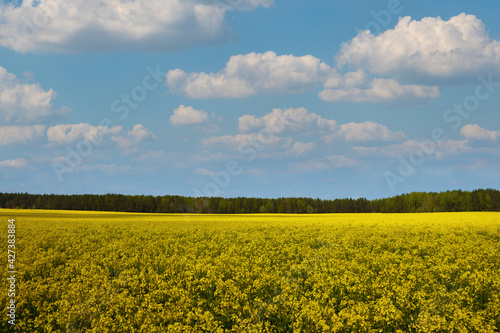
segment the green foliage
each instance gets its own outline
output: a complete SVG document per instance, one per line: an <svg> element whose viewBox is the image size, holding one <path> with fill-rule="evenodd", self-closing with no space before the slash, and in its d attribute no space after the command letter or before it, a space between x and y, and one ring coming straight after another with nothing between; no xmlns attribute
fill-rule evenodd
<svg viewBox="0 0 500 333"><path fill-rule="evenodd" d="M7 208L20 208L68 210L111 211L153 213L182 213L225 214L262 213L365 213L372 212L395 213L437 212L482 211L500 211L500 191L488 189L469 192L463 191L450 191L439 193L416 192L383 199L378 199L370 201L364 198L326 200L307 198L280 198L274 199L252 198L189 197L177 196L135 196L114 194L98 195L33 195L25 193L12 194L0 193L0 207Z"/></svg>

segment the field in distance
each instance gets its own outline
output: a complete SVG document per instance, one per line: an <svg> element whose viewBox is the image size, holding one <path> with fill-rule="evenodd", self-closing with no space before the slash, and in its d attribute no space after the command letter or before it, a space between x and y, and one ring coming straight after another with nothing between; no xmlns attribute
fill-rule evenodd
<svg viewBox="0 0 500 333"><path fill-rule="evenodd" d="M16 284L16 331L24 332L500 332L500 213L365 214L287 215L283 214L219 215L141 214L0 209L2 267L7 267L7 219L16 219L16 264L18 273ZM7 281L2 279L0 332L11 328L7 321Z"/></svg>

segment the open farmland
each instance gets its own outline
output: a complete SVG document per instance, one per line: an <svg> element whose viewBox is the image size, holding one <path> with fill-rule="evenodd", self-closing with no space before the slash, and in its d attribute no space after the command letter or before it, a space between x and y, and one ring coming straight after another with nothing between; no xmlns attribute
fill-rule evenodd
<svg viewBox="0 0 500 333"><path fill-rule="evenodd" d="M500 213L368 214L287 215L283 214L235 215L185 215L106 213L1 209L2 268L7 266L7 219L16 218L17 311L15 331L31 332L498 332L500 328ZM0 331L11 330L6 320L1 320ZM7 292L0 294L2 304L7 303ZM7 318L7 309L2 305L2 318ZM8 289L3 278L3 290Z"/></svg>

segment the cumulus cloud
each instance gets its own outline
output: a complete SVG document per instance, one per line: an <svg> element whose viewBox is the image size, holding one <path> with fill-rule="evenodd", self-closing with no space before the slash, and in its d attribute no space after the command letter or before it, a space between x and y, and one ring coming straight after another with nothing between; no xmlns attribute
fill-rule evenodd
<svg viewBox="0 0 500 333"><path fill-rule="evenodd" d="M0 126L0 146L5 146L19 144L28 144L40 139L45 136L45 125L34 125L32 126Z"/></svg>
<svg viewBox="0 0 500 333"><path fill-rule="evenodd" d="M500 131L493 131L482 128L476 124L474 125L468 124L470 125L465 125L461 130L460 132L464 137L468 139L483 140L496 141L499 137L500 139Z"/></svg>
<svg viewBox="0 0 500 333"><path fill-rule="evenodd" d="M180 69L171 70L167 74L167 84L172 92L185 93L187 97L195 99L222 98L240 98L247 97L257 94L296 94L311 91L317 88L319 82L327 80L335 72L332 68L311 55L297 57L292 55L278 55L274 52L270 51L265 53L254 53L232 56L227 63L224 69L216 73L187 73Z"/></svg>
<svg viewBox="0 0 500 333"><path fill-rule="evenodd" d="M133 174L133 170L131 166L129 165L117 165L113 163L111 164L99 164L87 165L83 165L77 169L86 172L92 172L96 171L114 175L118 173L121 173L129 175Z"/></svg>
<svg viewBox="0 0 500 333"><path fill-rule="evenodd" d="M414 140L408 140L399 144L394 144L383 146L370 147L358 146L352 148L361 155L368 156L374 156L378 157L382 156L391 157L405 156L409 155L412 151L417 150L421 150L418 142Z"/></svg>
<svg viewBox="0 0 500 333"><path fill-rule="evenodd" d="M230 10L250 10L260 6L268 7L274 0L242 0L237 2L193 0L134 0L126 1L114 0L106 1L90 0L86 1L76 0L45 0L39 1L23 0L19 6L11 2L0 4L0 45L22 53L29 52L92 52L129 49L158 52L182 49L202 43L216 43L225 41L234 33L225 20L225 14Z"/></svg>
<svg viewBox="0 0 500 333"><path fill-rule="evenodd" d="M341 125L339 130L334 133L323 136L323 140L327 143L331 143L338 140L342 140L346 142L355 142L378 141L397 141L405 138L405 134L401 131L393 132L386 126L370 121L365 121L367 122L357 123L352 122L350 123Z"/></svg>
<svg viewBox="0 0 500 333"><path fill-rule="evenodd" d="M143 142L150 139L157 139L154 134L141 124L134 125L132 129L124 134L122 126L109 127L105 126L93 126L87 123L82 123L78 124L63 124L50 127L47 131L47 137L50 144L67 144L74 143L78 141L91 142L94 144L100 144L105 137L116 143L121 150L123 154L129 154L137 151L139 145Z"/></svg>
<svg viewBox="0 0 500 333"><path fill-rule="evenodd" d="M48 90L43 90L38 83L27 83L10 73L4 68L0 66L0 122L5 124L12 123L35 123L52 117L66 115L70 110L66 107L55 109L51 106L56 94L52 89Z"/></svg>
<svg viewBox="0 0 500 333"><path fill-rule="evenodd" d="M393 79L372 78L363 70L356 70L342 74L319 59L310 55L298 57L291 55L279 55L271 51L264 53L252 53L230 57L224 69L216 73L187 73L180 69L175 69L168 72L166 78L167 84L171 92L182 93L192 99L226 98L240 98L252 96L258 94L298 94L313 91L322 83L324 90L318 94L322 100L332 102L346 101L355 102L391 102L398 101L404 104L419 104L429 99L439 97L439 90L437 86L404 85Z"/></svg>
<svg viewBox="0 0 500 333"><path fill-rule="evenodd" d="M234 135L216 136L207 138L202 141L202 145L205 147L222 147L231 150L235 150L242 149L248 146L252 146L261 151L266 147L282 142L286 140L275 135L271 136L264 135L260 133L251 133L247 134L240 134Z"/></svg>
<svg viewBox="0 0 500 333"><path fill-rule="evenodd" d="M18 159L11 159L0 161L0 167L8 167L16 169L22 169L27 167L28 163L28 161L24 158L20 158Z"/></svg>
<svg viewBox="0 0 500 333"><path fill-rule="evenodd" d="M219 149L237 151L244 155L248 152L244 149L249 147L256 153L265 158L272 158L288 156L303 157L309 155L314 152L326 148L331 150L331 144L337 142L355 143L368 142L375 144L382 144L386 142L393 142L402 141L407 137L402 131L392 131L386 126L370 121L359 123L338 124L335 120L325 118L304 108L290 108L285 110L281 109L274 109L260 118L253 115L244 115L239 118L238 125L239 134L233 135L214 136L203 140L201 145L206 149ZM336 167L353 166L357 162L343 155L331 155L324 161L318 161L317 166L324 164L331 168Z"/></svg>
<svg viewBox="0 0 500 333"><path fill-rule="evenodd" d="M469 148L467 140L456 140L448 139L450 140L446 140L437 142L436 157L440 158L446 155L454 155L468 150L471 148Z"/></svg>
<svg viewBox="0 0 500 333"><path fill-rule="evenodd" d="M141 124L135 124L132 130L128 131L126 135L114 136L111 137L111 140L117 143L123 154L129 154L137 151L140 144L147 140L154 139L158 138L150 131L146 127Z"/></svg>
<svg viewBox="0 0 500 333"><path fill-rule="evenodd" d="M61 124L50 127L47 131L47 138L50 143L59 144L67 144L82 140L86 142L91 141L99 141L102 136L119 135L123 130L121 126L110 127L104 126L93 126L87 123L82 123L78 124Z"/></svg>
<svg viewBox="0 0 500 333"><path fill-rule="evenodd" d="M299 173L320 172L329 169L329 165L327 163L320 161L314 160L311 160L307 161L302 161L288 164L292 173Z"/></svg>
<svg viewBox="0 0 500 333"><path fill-rule="evenodd" d="M163 158L167 155L164 151L151 151L151 150L146 153L138 157L138 160L141 161L145 161L149 162L155 160L159 160Z"/></svg>
<svg viewBox="0 0 500 333"><path fill-rule="evenodd" d="M391 103L393 104L399 102L405 104L420 104L425 101L440 96L439 87L435 86L407 85L403 85L393 79L383 79L377 78L372 80L367 86L360 87L349 85L345 88L335 89L326 89L320 92L319 96L323 101L334 102L344 101L355 102L372 102L376 103L381 102Z"/></svg>
<svg viewBox="0 0 500 333"><path fill-rule="evenodd" d="M172 116L170 117L170 121L173 126L180 126L198 124L202 123L207 121L208 115L206 111L202 110L197 110L190 106L180 105L174 112Z"/></svg>
<svg viewBox="0 0 500 333"><path fill-rule="evenodd" d="M347 65L367 70L374 74L389 76L404 82L423 82L440 80L457 82L457 79L476 76L483 73L498 72L500 68L500 42L489 38L483 22L475 16L463 13L444 21L439 17L426 17L419 21L413 20L409 17L400 18L396 26L376 36L368 31L364 31L348 42L344 43L337 58L339 66Z"/></svg>
<svg viewBox="0 0 500 333"><path fill-rule="evenodd" d="M330 166L334 168L337 168L352 167L358 164L358 162L344 155L330 155L325 158L328 160Z"/></svg>
<svg viewBox="0 0 500 333"><path fill-rule="evenodd" d="M343 75L336 71L332 72L332 74L323 84L323 88L342 88L347 89L357 87L363 85L368 81L368 77L367 73L363 70L357 70L348 72Z"/></svg>
<svg viewBox="0 0 500 333"><path fill-rule="evenodd" d="M210 170L202 168L198 168L194 170L194 173L198 175L209 176L215 175L217 172Z"/></svg>
<svg viewBox="0 0 500 333"><path fill-rule="evenodd" d="M356 166L358 162L344 155L330 155L326 156L326 160L313 160L303 161L291 163L288 165L293 173L301 173L320 172L331 169L337 169Z"/></svg>
<svg viewBox="0 0 500 333"><path fill-rule="evenodd" d="M353 147L360 155L380 157L391 157L408 156L414 151L422 152L426 154L435 154L436 157L442 157L446 155L451 155L468 150L469 149L467 140L453 140L451 139L443 141L439 141L432 145L426 142L417 141L412 139L399 144L387 145L388 146L367 147L359 146Z"/></svg>
<svg viewBox="0 0 500 333"><path fill-rule="evenodd" d="M311 142L307 143L299 142L295 142L291 148L289 150L290 153L295 154L297 157L305 154L316 149L317 145L316 144Z"/></svg>
<svg viewBox="0 0 500 333"><path fill-rule="evenodd" d="M244 115L239 118L239 130L243 132L247 132L260 129L267 128L273 133L280 133L284 131L302 132L313 131L332 131L338 128L337 121L326 119L315 113L309 111L305 108L301 108L289 108L285 110L277 108L262 117L258 118L253 115Z"/></svg>

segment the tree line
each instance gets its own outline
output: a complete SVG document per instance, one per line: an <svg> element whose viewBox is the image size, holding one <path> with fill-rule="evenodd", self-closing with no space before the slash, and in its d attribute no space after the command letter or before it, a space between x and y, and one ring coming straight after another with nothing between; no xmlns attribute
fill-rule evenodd
<svg viewBox="0 0 500 333"><path fill-rule="evenodd" d="M352 198L328 200L308 198L255 198L189 197L172 195L158 196L110 194L100 195L70 195L11 193L0 193L0 207L5 208L30 209L71 210L159 213L243 214L248 213L399 213L434 212L487 211L500 211L500 191L492 189L480 189L472 191L464 191L458 190L442 192L415 192L382 199L369 200L365 198L352 199Z"/></svg>

